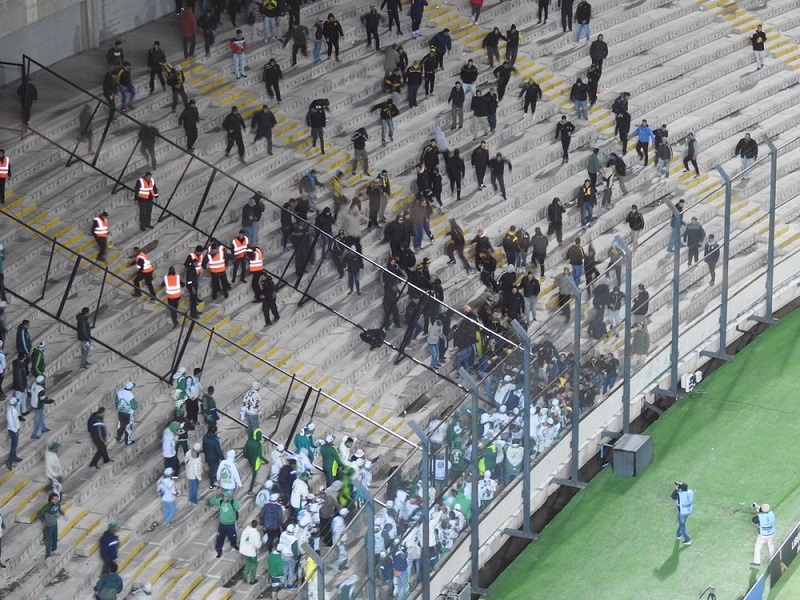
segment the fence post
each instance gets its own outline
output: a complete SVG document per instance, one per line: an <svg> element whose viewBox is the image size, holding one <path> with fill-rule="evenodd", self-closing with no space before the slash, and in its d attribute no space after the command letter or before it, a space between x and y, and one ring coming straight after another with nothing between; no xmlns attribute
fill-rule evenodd
<svg viewBox="0 0 800 600"><path fill-rule="evenodd" d="M317 588L317 600L326 600L325 589L325 567L323 559L305 542L302 542L301 548L308 558L310 560L317 566L313 577L316 578ZM311 581L309 582L309 592L310 592ZM309 598L311 598L311 594L309 593Z"/></svg>
<svg viewBox="0 0 800 600"><path fill-rule="evenodd" d="M106 266L103 273L103 278L101 284L97 304L97 308L95 312L93 320L92 327L95 327L98 315L100 308L105 285L107 280L109 269L108 271L108 266Z"/></svg>
<svg viewBox="0 0 800 600"><path fill-rule="evenodd" d="M768 147L770 151L770 177L769 218L766 283L765 316L752 315L747 319L769 325L777 324L777 320L773 318L773 298L774 278L775 242L776 208L777 198L777 170L778 150L767 135L762 140Z"/></svg>
<svg viewBox="0 0 800 600"><path fill-rule="evenodd" d="M429 514L430 508L430 439L416 422L412 420L408 423L412 430L422 442L421 476L422 496L422 524L421 572L420 579L422 589L421 594L422 600L430 600L430 518ZM370 600L375 600L371 596Z"/></svg>
<svg viewBox="0 0 800 600"><path fill-rule="evenodd" d="M52 242L50 254L46 271L46 273L41 294L38 300L44 299L47 285L49 278L49 274L51 270L54 253L56 246L56 238L54 238Z"/></svg>
<svg viewBox="0 0 800 600"><path fill-rule="evenodd" d="M632 367L631 362L631 342L632 298L632 271L633 251L619 235L614 237L614 241L622 250L626 265L625 288L624 348L623 363L623 424L622 433L629 433L630 425L630 412L631 392L630 383Z"/></svg>
<svg viewBox="0 0 800 600"><path fill-rule="evenodd" d="M679 322L680 278L680 259L682 214L669 199L665 199L665 203L669 208L672 214L674 223L672 228L673 260L672 299L672 317L670 375L670 389L656 388L651 391L657 396L679 399L680 395L678 389L679 378L678 374L679 360Z"/></svg>
<svg viewBox="0 0 800 600"><path fill-rule="evenodd" d="M165 214L167 211L170 204L174 197L195 157L194 155L190 155L190 158L180 176L178 181L174 187L167 201L162 208L159 216L157 220L159 223L166 219Z"/></svg>
<svg viewBox="0 0 800 600"><path fill-rule="evenodd" d="M523 449L522 475L523 525L521 530L504 529L503 533L513 537L520 537L525 539L534 540L539 537L531 531L531 456L532 453L530 413L531 403L531 380L530 376L531 356L531 342L530 337L525 329L515 318L511 324L517 334L523 342Z"/></svg>
<svg viewBox="0 0 800 600"><path fill-rule="evenodd" d="M479 464L479 454L478 447L480 439L478 410L479 400L479 392L477 384L462 366L459 370L459 374L470 390L471 398L471 456L470 460L471 482L470 539L471 571L471 592L473 596L483 596L488 592L479 586L479 573L480 569L479 556L480 545L479 530L479 512L480 508L478 496Z"/></svg>
<svg viewBox="0 0 800 600"><path fill-rule="evenodd" d="M366 549L367 554L366 561L367 587L368 600L377 600L377 583L375 559L375 531L374 527L375 519L375 499L373 494L358 480L354 480L353 483L356 490L359 494L365 498L365 504L366 518L367 522L365 535Z"/></svg>
<svg viewBox="0 0 800 600"><path fill-rule="evenodd" d="M730 227L732 196L732 180L722 167L718 165L716 169L723 180L725 187L725 206L724 211L722 272L719 329L719 344L717 352L701 351L700 355L725 361L730 361L734 356L727 354L727 324L729 285L729 271L728 264L730 252Z"/></svg>
<svg viewBox="0 0 800 600"><path fill-rule="evenodd" d="M83 141L83 137L89 128L90 128L94 118L102 103L98 101L92 113L90 118L83 129L80 132L76 144L67 161L66 166L69 167L72 165L81 143Z"/></svg>
<svg viewBox="0 0 800 600"><path fill-rule="evenodd" d="M569 282L572 289L572 293L575 306L574 314L573 341L573 369L572 378L573 386L571 420L571 466L569 479L554 478L552 483L583 489L587 484L579 480L580 443L579 434L580 412L580 371L581 349L582 297L582 291L570 277Z"/></svg>

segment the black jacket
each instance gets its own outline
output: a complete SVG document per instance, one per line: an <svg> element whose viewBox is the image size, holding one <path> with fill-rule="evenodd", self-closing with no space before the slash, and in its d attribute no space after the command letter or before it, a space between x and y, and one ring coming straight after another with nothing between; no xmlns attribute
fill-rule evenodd
<svg viewBox="0 0 800 600"><path fill-rule="evenodd" d="M279 65L277 63L273 64L267 63L264 67L262 75L263 81L270 83L274 83L278 81L283 78L283 75Z"/></svg>
<svg viewBox="0 0 800 600"><path fill-rule="evenodd" d="M735 154L744 158L757 158L758 154L758 143L752 138L748 140L743 137L738 143L735 150Z"/></svg>
<svg viewBox="0 0 800 600"><path fill-rule="evenodd" d="M526 83L522 89L519 96L521 97L524 95L526 101L530 102L535 103L543 97L543 94L541 88L538 84L534 83Z"/></svg>
<svg viewBox="0 0 800 600"><path fill-rule="evenodd" d="M626 110L621 112L617 113L616 117L615 130L615 134L627 136L630 132L631 122L631 116Z"/></svg>
<svg viewBox="0 0 800 600"><path fill-rule="evenodd" d="M227 131L232 132L240 132L245 129L246 129L246 125L240 113L236 112L231 112L225 117L222 123L223 128Z"/></svg>
<svg viewBox="0 0 800 600"><path fill-rule="evenodd" d="M483 96L474 95L471 101L471 108L473 112L476 117L483 117L489 115L488 108L487 101L486 103L487 98Z"/></svg>
<svg viewBox="0 0 800 600"><path fill-rule="evenodd" d="M478 74L477 67L473 64L472 66L466 65L463 66L460 72L460 78L463 83L473 83L477 80Z"/></svg>
<svg viewBox="0 0 800 600"><path fill-rule="evenodd" d="M273 127L277 125L277 121L271 110L264 111L263 109L255 113L250 126L257 132L270 132Z"/></svg>
<svg viewBox="0 0 800 600"><path fill-rule="evenodd" d="M77 320L77 330L78 340L82 342L91 342L91 326L88 317L83 314L84 313L79 313L76 318Z"/></svg>
<svg viewBox="0 0 800 600"><path fill-rule="evenodd" d="M570 96L570 100L575 100L584 101L588 99L588 88L585 83L581 82L579 83L577 82L572 86Z"/></svg>
<svg viewBox="0 0 800 600"><path fill-rule="evenodd" d="M471 155L471 164L476 168L487 168L489 161L489 153L488 149L485 149L479 146L474 149Z"/></svg>
<svg viewBox="0 0 800 600"><path fill-rule="evenodd" d="M465 100L465 92L461 86L454 86L451 91L447 101L455 107L459 107L463 108Z"/></svg>
<svg viewBox="0 0 800 600"><path fill-rule="evenodd" d="M555 226L561 226L563 222L562 214L566 212L566 209L558 203L552 202L547 209L547 219L549 223ZM536 239L534 235L534 240Z"/></svg>
<svg viewBox="0 0 800 600"><path fill-rule="evenodd" d="M591 5L587 2L580 2L576 8L575 15L575 19L578 24L586 24L590 22L591 16Z"/></svg>
<svg viewBox="0 0 800 600"><path fill-rule="evenodd" d="M590 46L589 52L592 61L596 63L602 62L608 55L608 47L605 41L595 40Z"/></svg>
<svg viewBox="0 0 800 600"><path fill-rule="evenodd" d="M351 139L353 143L354 150L364 150L365 148L368 137L366 130L362 127L352 134Z"/></svg>
<svg viewBox="0 0 800 600"><path fill-rule="evenodd" d="M326 114L324 108L311 107L306 116L306 123L308 127L315 128L324 128L326 125Z"/></svg>
<svg viewBox="0 0 800 600"><path fill-rule="evenodd" d="M461 180L465 175L465 164L463 159L460 156L452 155L446 159L446 172L449 178L453 180Z"/></svg>
<svg viewBox="0 0 800 600"><path fill-rule="evenodd" d="M556 129L556 135L555 133L556 140L561 139L571 139L571 136L575 129L574 125L568 121L563 123L561 122L558 123Z"/></svg>
<svg viewBox="0 0 800 600"><path fill-rule="evenodd" d="M334 19L333 21L327 20L323 23L323 34L326 40L332 40L334 41L340 39L338 38L345 35L338 20Z"/></svg>
<svg viewBox="0 0 800 600"><path fill-rule="evenodd" d="M192 105L188 105L182 112L179 117L178 123L188 130L196 129L200 118L198 109Z"/></svg>

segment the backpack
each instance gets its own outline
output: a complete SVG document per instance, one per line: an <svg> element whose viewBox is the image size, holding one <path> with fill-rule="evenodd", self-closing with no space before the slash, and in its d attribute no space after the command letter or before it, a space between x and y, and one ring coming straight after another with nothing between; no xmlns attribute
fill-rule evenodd
<svg viewBox="0 0 800 600"><path fill-rule="evenodd" d="M385 333L383 329L370 329L361 333L360 336L361 340L369 344L371 351L381 346L383 342L385 337Z"/></svg>
<svg viewBox="0 0 800 600"><path fill-rule="evenodd" d="M588 327L588 333L591 338L597 340L604 338L607 333L606 327L605 323L602 318L593 320Z"/></svg>

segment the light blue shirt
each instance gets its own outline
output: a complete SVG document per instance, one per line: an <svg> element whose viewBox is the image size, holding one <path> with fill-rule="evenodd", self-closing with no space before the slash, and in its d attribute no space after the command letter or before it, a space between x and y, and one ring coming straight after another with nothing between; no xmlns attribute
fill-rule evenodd
<svg viewBox="0 0 800 600"><path fill-rule="evenodd" d="M758 515L759 535L768 536L775 534L775 514L771 511L767 513L759 513Z"/></svg>
<svg viewBox="0 0 800 600"><path fill-rule="evenodd" d="M679 491L678 496L677 503L679 514L684 515L688 515L692 514L693 510L694 493L693 490L688 490L686 491Z"/></svg>

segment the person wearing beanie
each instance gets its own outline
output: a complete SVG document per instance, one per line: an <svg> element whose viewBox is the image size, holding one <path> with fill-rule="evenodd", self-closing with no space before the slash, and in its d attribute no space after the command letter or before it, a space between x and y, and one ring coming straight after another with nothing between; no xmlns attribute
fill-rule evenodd
<svg viewBox="0 0 800 600"><path fill-rule="evenodd" d="M188 484L188 503L192 506L198 505L198 493L200 481L202 478L203 466L203 462L201 458L202 448L202 444L196 442L186 457L185 463L186 471L186 476Z"/></svg>
<svg viewBox="0 0 800 600"><path fill-rule="evenodd" d="M238 540L236 528L236 521L238 517L240 505L239 501L234 499L232 491L225 490L221 495L217 495L209 499L209 505L218 507L219 511L218 516L218 529L215 546L217 558L221 558L225 540L227 538L233 548L238 548Z"/></svg>
<svg viewBox="0 0 800 600"><path fill-rule="evenodd" d="M170 467L166 467L162 477L157 481L156 490L161 499L164 522L170 528L177 513L177 496L180 494L173 480L174 470Z"/></svg>
<svg viewBox="0 0 800 600"><path fill-rule="evenodd" d="M232 493L243 485L240 476L235 460L237 454L233 449L226 452L226 458L219 465L217 471L217 480L221 488L225 491Z"/></svg>
<svg viewBox="0 0 800 600"><path fill-rule="evenodd" d="M112 563L116 563L118 558L119 544L119 538L117 532L120 526L115 522L111 522L108 526L107 530L103 533L99 541L99 554L103 564L103 573L110 572L109 568Z"/></svg>

